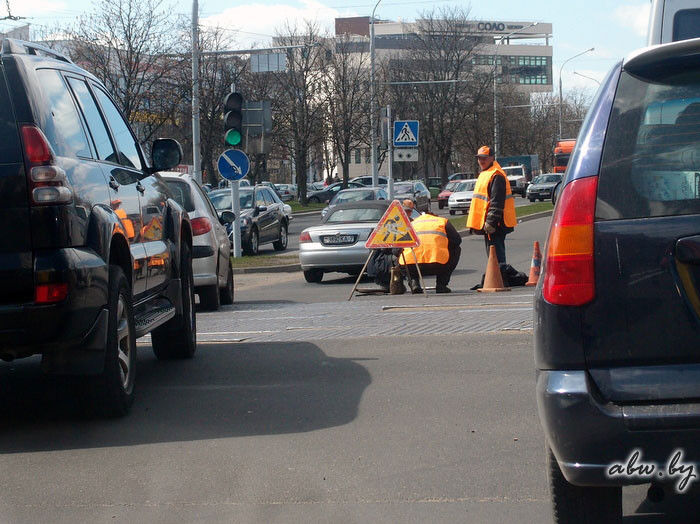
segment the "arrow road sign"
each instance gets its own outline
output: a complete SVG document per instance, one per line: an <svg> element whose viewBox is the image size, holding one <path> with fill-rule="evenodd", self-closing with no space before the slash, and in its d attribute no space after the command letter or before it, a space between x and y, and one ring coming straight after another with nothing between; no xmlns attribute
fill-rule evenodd
<svg viewBox="0 0 700 524"><path fill-rule="evenodd" d="M394 121L394 126L393 143L395 147L417 147L419 139L419 121L415 120L408 120L406 121Z"/></svg>
<svg viewBox="0 0 700 524"><path fill-rule="evenodd" d="M244 177L249 173L250 163L248 156L242 151L233 149L230 149L223 152L220 156L217 163L218 170L222 177L233 181L242 179Z"/></svg>

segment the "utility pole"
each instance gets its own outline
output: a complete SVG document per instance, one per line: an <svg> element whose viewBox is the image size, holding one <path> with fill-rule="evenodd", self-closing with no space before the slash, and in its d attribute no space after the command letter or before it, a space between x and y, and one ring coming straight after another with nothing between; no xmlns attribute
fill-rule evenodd
<svg viewBox="0 0 700 524"><path fill-rule="evenodd" d="M370 111L370 141L371 159L372 181L374 187L378 186L377 158L376 143L376 111L375 88L375 65L374 24L375 12L381 0L378 0L373 9L370 21Z"/></svg>
<svg viewBox="0 0 700 524"><path fill-rule="evenodd" d="M388 186L387 188L389 201L393 201L394 195L393 165L393 128L391 106L387 105L386 111L387 117L387 136L388 158Z"/></svg>
<svg viewBox="0 0 700 524"><path fill-rule="evenodd" d="M562 79L561 77L564 66L570 61L582 55L593 51L595 49L593 47L571 57L563 62L560 68L559 77L559 136L559 140L562 140L562 112L563 102Z"/></svg>
<svg viewBox="0 0 700 524"><path fill-rule="evenodd" d="M200 112L199 89L199 48L198 25L198 0L193 0L192 13L192 118L194 178L202 184L200 133Z"/></svg>

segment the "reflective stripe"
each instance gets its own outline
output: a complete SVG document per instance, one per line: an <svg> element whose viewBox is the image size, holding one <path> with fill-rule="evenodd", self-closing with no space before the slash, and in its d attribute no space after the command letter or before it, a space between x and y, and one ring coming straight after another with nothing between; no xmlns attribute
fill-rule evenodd
<svg viewBox="0 0 700 524"><path fill-rule="evenodd" d="M479 194L473 194L473 198L477 198L488 202L488 200L489 200L487 196Z"/></svg>
<svg viewBox="0 0 700 524"><path fill-rule="evenodd" d="M425 235L432 234L441 236L447 238L446 234L440 231L435 230L432 230L428 231L417 231L417 233L420 237L420 235Z"/></svg>

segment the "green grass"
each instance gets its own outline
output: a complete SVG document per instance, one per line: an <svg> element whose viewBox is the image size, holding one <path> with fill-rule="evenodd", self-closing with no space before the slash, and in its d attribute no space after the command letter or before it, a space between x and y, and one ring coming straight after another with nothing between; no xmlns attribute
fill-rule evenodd
<svg viewBox="0 0 700 524"><path fill-rule="evenodd" d="M522 206L516 208L516 217L521 218L525 216L546 211L549 211L553 209L553 204L550 202L540 202ZM466 228L466 221L467 215L459 215L448 218L451 224L458 230Z"/></svg>
<svg viewBox="0 0 700 524"><path fill-rule="evenodd" d="M255 256L243 256L239 258L231 257L232 266L235 268L272 266L292 264L293 263L298 263L299 260L298 255L259 255Z"/></svg>
<svg viewBox="0 0 700 524"><path fill-rule="evenodd" d="M287 202L291 207L293 212L298 212L320 210L325 208L327 204L323 203L309 203L308 202L306 206L302 206L300 202L296 201Z"/></svg>

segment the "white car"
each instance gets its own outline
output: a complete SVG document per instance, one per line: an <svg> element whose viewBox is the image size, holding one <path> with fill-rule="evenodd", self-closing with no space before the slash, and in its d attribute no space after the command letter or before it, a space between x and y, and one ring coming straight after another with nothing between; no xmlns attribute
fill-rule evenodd
<svg viewBox="0 0 700 524"><path fill-rule="evenodd" d="M506 175L511 187L511 192L514 194L519 194L524 197L525 197L528 184L524 165L520 165L518 166L512 166L502 167L502 168Z"/></svg>
<svg viewBox="0 0 700 524"><path fill-rule="evenodd" d="M469 210L473 196L474 188L477 180L468 180L459 183L454 189L452 194L448 197L448 206L449 212L452 216L458 211L466 214Z"/></svg>
<svg viewBox="0 0 700 524"><path fill-rule="evenodd" d="M232 304L234 297L233 272L230 261L231 249L226 229L223 223L227 221L233 222L233 213L229 212L223 215L221 219L207 196L196 181L190 175L173 172L161 172L160 174L175 201L187 211L192 228L193 242L193 257L192 266L195 291L199 296L201 306L208 310L217 310L221 304Z"/></svg>

